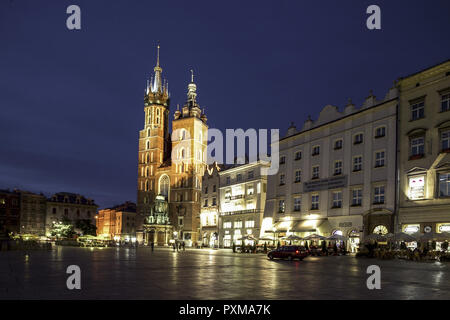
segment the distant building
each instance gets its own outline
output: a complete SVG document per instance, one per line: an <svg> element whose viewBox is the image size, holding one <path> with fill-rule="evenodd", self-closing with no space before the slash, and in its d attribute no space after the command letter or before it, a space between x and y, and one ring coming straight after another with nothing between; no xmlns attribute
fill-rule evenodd
<svg viewBox="0 0 450 320"><path fill-rule="evenodd" d="M201 210L200 217L201 230L202 246L211 247L219 246L219 219L220 197L219 189L220 187L220 182L219 171L223 168L215 163L206 167L205 173L202 178Z"/></svg>
<svg viewBox="0 0 450 320"><path fill-rule="evenodd" d="M20 198L18 194L14 192L7 190L0 190L0 236L11 233L20 233Z"/></svg>
<svg viewBox="0 0 450 320"><path fill-rule="evenodd" d="M59 222L66 219L71 221L72 224L76 225L77 221L84 220L95 226L96 225L95 218L98 206L95 204L94 200L86 198L82 195L71 193L62 192L55 194L47 200L47 210L45 227L47 236L49 236L53 223Z"/></svg>
<svg viewBox="0 0 450 320"><path fill-rule="evenodd" d="M231 247L234 243L238 245L243 244L255 244L251 238L258 238L260 234L264 210L266 200L267 176L261 173L261 168L266 167L270 167L270 163L259 160L256 162L233 166L218 172L220 179L219 193L218 200L220 204L219 215L219 240L220 246L226 248ZM249 237L248 241L244 237Z"/></svg>
<svg viewBox="0 0 450 320"><path fill-rule="evenodd" d="M46 215L46 206L47 198L42 194L37 194L30 192L19 190L14 191L19 195L20 199L20 233L25 234L32 234L40 236L45 236L45 227L46 223L45 219Z"/></svg>
<svg viewBox="0 0 450 320"><path fill-rule="evenodd" d="M134 242L136 239L136 204L131 202L125 202L127 203L110 208L99 210L96 220L97 225L97 235L106 239L120 241L130 241Z"/></svg>
<svg viewBox="0 0 450 320"><path fill-rule="evenodd" d="M399 93L399 134L398 138L399 158L399 202L398 225L400 230L408 233L421 232L421 233L450 231L450 60L409 76L401 78L398 83Z"/></svg>

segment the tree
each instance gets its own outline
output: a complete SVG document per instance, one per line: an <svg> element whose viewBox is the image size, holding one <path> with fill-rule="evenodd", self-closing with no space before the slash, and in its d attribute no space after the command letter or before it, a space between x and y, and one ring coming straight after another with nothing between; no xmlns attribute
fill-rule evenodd
<svg viewBox="0 0 450 320"><path fill-rule="evenodd" d="M64 217L61 222L54 222L51 228L50 232L52 236L56 236L58 238L72 238L75 234L74 227L69 219L68 219Z"/></svg>
<svg viewBox="0 0 450 320"><path fill-rule="evenodd" d="M89 219L82 219L77 221L75 225L76 228L81 230L84 236L85 235L89 235L96 236L96 226L92 224L91 223Z"/></svg>

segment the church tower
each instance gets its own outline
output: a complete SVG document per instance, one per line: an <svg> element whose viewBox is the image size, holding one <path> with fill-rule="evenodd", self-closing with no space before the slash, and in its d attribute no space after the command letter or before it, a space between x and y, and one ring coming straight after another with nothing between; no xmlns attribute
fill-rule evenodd
<svg viewBox="0 0 450 320"><path fill-rule="evenodd" d="M207 131L208 130L206 114L201 109L197 101L197 87L194 81L194 75L191 69L191 81L188 85L187 100L181 110L177 109L174 114L174 119L172 123L172 178L173 182L172 191L172 202L169 204L170 208L172 225L177 238L189 245L199 241L200 229L200 200L202 188L202 178L206 165Z"/></svg>
<svg viewBox="0 0 450 320"><path fill-rule="evenodd" d="M157 60L154 69L154 74L147 83L144 98L144 108L145 118L144 127L139 134L138 184L137 205L137 238L139 242L143 242L143 224L150 218L161 224L168 224L167 218L155 216L155 199L159 194L157 176L157 171L165 162L170 161L169 111L170 96L168 90L168 82L162 80L162 70L159 55L160 47L158 44L157 49ZM168 196L168 190L160 190L164 193Z"/></svg>

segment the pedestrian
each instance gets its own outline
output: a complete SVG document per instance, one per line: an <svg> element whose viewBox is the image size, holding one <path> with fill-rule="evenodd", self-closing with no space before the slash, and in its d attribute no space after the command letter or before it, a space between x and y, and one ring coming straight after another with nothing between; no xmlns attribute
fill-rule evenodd
<svg viewBox="0 0 450 320"><path fill-rule="evenodd" d="M182 245L183 251L185 251L185 243L183 240Z"/></svg>
<svg viewBox="0 0 450 320"><path fill-rule="evenodd" d="M175 248L176 246L174 241L173 246L173 252L175 252Z"/></svg>
<svg viewBox="0 0 450 320"><path fill-rule="evenodd" d="M154 249L154 243L152 240L151 245L151 250L153 253Z"/></svg>

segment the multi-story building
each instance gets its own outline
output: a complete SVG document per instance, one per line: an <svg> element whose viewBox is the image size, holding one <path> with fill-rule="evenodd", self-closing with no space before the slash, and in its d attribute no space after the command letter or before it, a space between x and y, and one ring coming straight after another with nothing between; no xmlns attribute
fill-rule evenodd
<svg viewBox="0 0 450 320"><path fill-rule="evenodd" d="M124 203L124 204L101 210L99 210L96 220L97 226L97 235L105 239L113 240L117 241L134 242L136 241L136 204L129 202Z"/></svg>
<svg viewBox="0 0 450 320"><path fill-rule="evenodd" d="M335 233L349 236L351 246L356 247L362 233L384 232L392 231L395 208L396 131L397 90L393 87L382 101L377 101L371 92L361 108L357 108L350 102L341 113L336 106L324 106L316 122L308 118L301 130L297 131L294 125L289 128L286 136L280 140L280 164L278 174L269 176L267 201L265 209L263 233L274 233L280 237L294 233L301 237L315 232L326 236Z"/></svg>
<svg viewBox="0 0 450 320"><path fill-rule="evenodd" d="M19 194L20 200L20 233L25 234L32 234L40 236L45 236L45 227L46 223L45 219L46 215L46 206L47 198L42 194L37 194L30 192L19 190L14 191Z"/></svg>
<svg viewBox="0 0 450 320"><path fill-rule="evenodd" d="M220 166L215 163L206 167L205 173L202 178L203 184L202 182L201 209L200 218L201 228L202 246L207 247L215 247L219 246L219 216L220 200L219 193L220 181L219 172L223 166Z"/></svg>
<svg viewBox="0 0 450 320"><path fill-rule="evenodd" d="M399 195L398 226L401 231L412 233L417 232L437 232L450 231L450 60L403 78L398 81L399 95L399 131L398 135L399 179Z"/></svg>
<svg viewBox="0 0 450 320"><path fill-rule="evenodd" d="M7 190L0 190L0 237L12 232L16 234L20 232L20 198L18 194L14 192Z"/></svg>
<svg viewBox="0 0 450 320"><path fill-rule="evenodd" d="M94 226L96 225L95 217L97 212L98 207L95 203L93 199L88 199L81 195L72 193L61 192L55 194L48 199L46 205L47 209L45 227L46 236L50 236L51 230L53 224L65 220L69 220L74 226L79 221L83 220Z"/></svg>
<svg viewBox="0 0 450 320"><path fill-rule="evenodd" d="M231 247L234 242L237 246L243 243L249 244L253 244L253 240L240 240L247 236L250 238L258 238L260 235L262 220L266 201L267 177L261 173L261 168L270 168L270 163L260 160L255 162L238 165L219 171L220 182L219 193L219 201L220 205L219 214L219 242L221 247Z"/></svg>
<svg viewBox="0 0 450 320"><path fill-rule="evenodd" d="M169 134L169 108L170 102L167 82L162 80L162 69L159 62L159 45L157 61L154 71L154 78L148 84L144 98L145 125L139 134L139 151L137 204L138 222L137 238L140 243L148 243L152 242L162 245L168 244L171 240L182 240L189 246L201 240L200 233L200 208L201 180L206 163L207 129L207 118L197 102L197 89L193 75L188 86L187 101L181 110L177 109L174 113L174 119L172 123L172 135Z"/></svg>

